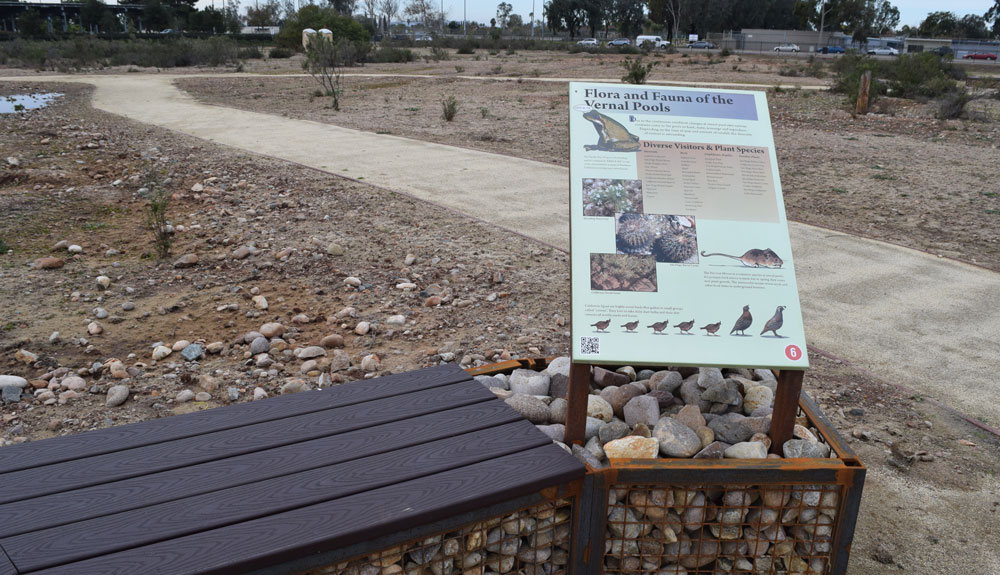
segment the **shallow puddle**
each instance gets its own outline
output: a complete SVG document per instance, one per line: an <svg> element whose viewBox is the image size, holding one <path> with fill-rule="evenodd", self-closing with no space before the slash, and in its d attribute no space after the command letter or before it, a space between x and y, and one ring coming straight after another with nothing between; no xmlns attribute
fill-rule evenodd
<svg viewBox="0 0 1000 575"><path fill-rule="evenodd" d="M23 111L36 109L44 107L52 100L63 95L59 93L43 93L41 94L15 95L0 97L0 114L8 114Z"/></svg>

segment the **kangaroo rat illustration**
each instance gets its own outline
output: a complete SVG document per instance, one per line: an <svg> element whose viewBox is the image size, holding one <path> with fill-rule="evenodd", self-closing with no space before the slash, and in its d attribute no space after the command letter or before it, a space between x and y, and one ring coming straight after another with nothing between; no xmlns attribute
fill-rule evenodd
<svg viewBox="0 0 1000 575"><path fill-rule="evenodd" d="M739 257L731 255L719 253L707 253L703 250L700 255L703 257L717 256L721 256L741 261L745 267L753 267L780 268L784 261L774 252L770 249L750 249L744 255Z"/></svg>

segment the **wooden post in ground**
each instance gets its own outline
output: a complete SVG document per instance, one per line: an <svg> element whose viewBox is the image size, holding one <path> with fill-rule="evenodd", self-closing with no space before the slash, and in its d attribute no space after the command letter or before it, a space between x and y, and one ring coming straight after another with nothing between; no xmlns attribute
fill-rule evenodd
<svg viewBox="0 0 1000 575"><path fill-rule="evenodd" d="M860 84L858 97L856 107L856 114L860 115L864 115L868 112L871 75L871 71L869 70L863 73Z"/></svg>
<svg viewBox="0 0 1000 575"><path fill-rule="evenodd" d="M778 377L770 428L771 445L770 452L776 454L783 455L782 448L785 442L793 438L793 430L798 412L799 400L801 393L804 372L800 370L780 370Z"/></svg>
<svg viewBox="0 0 1000 575"><path fill-rule="evenodd" d="M567 445L578 444L582 446L585 441L585 433L588 399L590 392L591 364L573 363L570 370L565 433L564 439Z"/></svg>

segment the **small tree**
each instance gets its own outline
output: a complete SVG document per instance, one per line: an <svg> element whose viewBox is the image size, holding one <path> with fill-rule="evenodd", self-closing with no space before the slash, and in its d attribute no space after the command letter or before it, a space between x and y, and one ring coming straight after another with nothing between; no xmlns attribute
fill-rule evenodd
<svg viewBox="0 0 1000 575"><path fill-rule="evenodd" d="M314 79L320 83L326 95L332 98L332 106L334 110L340 110L340 97L343 92L340 67L352 65L357 57L353 44L342 38L335 40L324 36L316 35L311 38L307 45L305 66Z"/></svg>
<svg viewBox="0 0 1000 575"><path fill-rule="evenodd" d="M157 253L160 258L166 258L169 254L172 242L168 225L167 214L171 198L169 192L160 185L155 173L150 171L149 175L150 179L149 187L151 191L145 216L145 225L152 235Z"/></svg>
<svg viewBox="0 0 1000 575"><path fill-rule="evenodd" d="M634 84L645 84L648 76L652 69L658 62L643 63L641 56L634 59L626 58L621 62L621 66L625 69L625 74L621 79L623 83Z"/></svg>

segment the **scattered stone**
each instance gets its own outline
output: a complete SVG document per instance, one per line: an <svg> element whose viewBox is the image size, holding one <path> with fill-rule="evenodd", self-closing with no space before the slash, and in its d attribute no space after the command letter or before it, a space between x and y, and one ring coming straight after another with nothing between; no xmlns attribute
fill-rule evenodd
<svg viewBox="0 0 1000 575"><path fill-rule="evenodd" d="M340 348L344 346L344 339L342 335L336 334L332 334L327 336L326 336L320 341L320 345L325 348L329 349Z"/></svg>
<svg viewBox="0 0 1000 575"><path fill-rule="evenodd" d="M434 295L426 298L423 304L424 307L435 307L441 305L442 301L442 297Z"/></svg>
<svg viewBox="0 0 1000 575"><path fill-rule="evenodd" d="M782 447L782 452L786 458L825 458L829 457L831 449L828 445L821 443L798 439L787 440Z"/></svg>
<svg viewBox="0 0 1000 575"><path fill-rule="evenodd" d="M101 275L96 278L96 282L97 282L99 286L106 290L110 287L111 283L111 279L107 276Z"/></svg>
<svg viewBox="0 0 1000 575"><path fill-rule="evenodd" d="M345 251L343 247L336 243L331 243L327 246L326 250L329 255L335 256L339 256L344 255Z"/></svg>
<svg viewBox="0 0 1000 575"><path fill-rule="evenodd" d="M3 403L19 403L21 396L22 388L14 386L2 386L0 389L0 396L2 399Z"/></svg>
<svg viewBox="0 0 1000 575"><path fill-rule="evenodd" d="M629 435L630 429L629 425L619 420L615 420L600 425L598 433L598 438L602 446L612 441L625 437Z"/></svg>
<svg viewBox="0 0 1000 575"><path fill-rule="evenodd" d="M96 307L93 311L95 317L99 320L105 319L109 316L109 312L105 309L100 307Z"/></svg>
<svg viewBox="0 0 1000 575"><path fill-rule="evenodd" d="M628 436L608 442L603 447L605 453L608 458L624 458L647 459L656 458L660 448L659 441L655 438L647 438L635 436Z"/></svg>
<svg viewBox="0 0 1000 575"><path fill-rule="evenodd" d="M724 451L724 458L735 459L767 459L767 449L762 443L754 441L736 443Z"/></svg>
<svg viewBox="0 0 1000 575"><path fill-rule="evenodd" d="M361 336L366 335L371 330L371 326L370 322L365 321L361 321L355 326L354 333Z"/></svg>
<svg viewBox="0 0 1000 575"><path fill-rule="evenodd" d="M266 353L270 350L270 343L267 338L263 336L259 336L250 343L250 350L251 355L255 356Z"/></svg>
<svg viewBox="0 0 1000 575"><path fill-rule="evenodd" d="M731 446L727 443L715 441L706 446L693 457L696 459L720 459L724 458L725 451Z"/></svg>
<svg viewBox="0 0 1000 575"><path fill-rule="evenodd" d="M85 380L77 376L70 376L63 379L61 383L62 388L73 391L84 391L87 387Z"/></svg>
<svg viewBox="0 0 1000 575"><path fill-rule="evenodd" d="M659 419L660 410L659 403L656 398L646 395L642 395L633 398L624 406L623 413L626 424L633 427L641 423L649 427L655 426Z"/></svg>
<svg viewBox="0 0 1000 575"><path fill-rule="evenodd" d="M87 329L89 334L92 336L100 335L104 331L103 327L100 323L96 322L90 322Z"/></svg>
<svg viewBox="0 0 1000 575"><path fill-rule="evenodd" d="M661 452L668 457L693 457L702 447L701 440L695 432L682 423L669 417L660 418L652 432L654 436L659 442Z"/></svg>
<svg viewBox="0 0 1000 575"><path fill-rule="evenodd" d="M200 260L196 254L185 254L178 259L174 262L173 267L179 269L192 267L198 264Z"/></svg>
<svg viewBox="0 0 1000 575"><path fill-rule="evenodd" d="M370 354L363 357L361 363L361 369L366 373L371 373L376 372L381 369L381 364L379 356L375 354Z"/></svg>
<svg viewBox="0 0 1000 575"><path fill-rule="evenodd" d="M750 415L757 409L763 407L770 407L773 402L774 394L772 390L768 387L761 385L748 389L744 397L743 410L745 414Z"/></svg>
<svg viewBox="0 0 1000 575"><path fill-rule="evenodd" d="M530 395L516 393L504 401L511 407L529 421L537 425L544 425L549 423L550 412L548 407L542 400Z"/></svg>
<svg viewBox="0 0 1000 575"><path fill-rule="evenodd" d="M124 302L121 306L124 311L131 311L135 309L135 304L132 302Z"/></svg>
<svg viewBox="0 0 1000 575"><path fill-rule="evenodd" d="M196 361L204 355L204 348L199 344L193 343L181 349L181 354L187 361Z"/></svg>
<svg viewBox="0 0 1000 575"><path fill-rule="evenodd" d="M535 371L524 369L516 369L510 374L509 381L509 389L515 393L521 393L529 395L543 396L549 394L550 380L549 376Z"/></svg>
<svg viewBox="0 0 1000 575"><path fill-rule="evenodd" d="M116 407L121 405L128 399L130 392L128 385L116 385L109 388L106 397L106 407Z"/></svg>
<svg viewBox="0 0 1000 575"><path fill-rule="evenodd" d="M629 377L623 374L610 371L600 367L595 366L593 369L593 381L598 387L603 388L614 385L620 387L629 383L630 383Z"/></svg>
<svg viewBox="0 0 1000 575"><path fill-rule="evenodd" d="M610 404L599 396L592 395L588 396L587 416L602 420L602 421L609 422L613 419L614 415L613 410Z"/></svg>
<svg viewBox="0 0 1000 575"><path fill-rule="evenodd" d="M153 349L152 355L152 359L157 361L165 358L172 353L172 349L162 345L160 345Z"/></svg>
<svg viewBox="0 0 1000 575"><path fill-rule="evenodd" d="M728 413L720 417L715 418L708 422L708 426L713 430L717 439L732 444L748 441L755 431L748 426L745 422L747 418L741 414L733 413Z"/></svg>
<svg viewBox="0 0 1000 575"><path fill-rule="evenodd" d="M263 324L260 328L259 333L264 337L268 338L281 337L285 332L285 328L281 323L273 322Z"/></svg>
<svg viewBox="0 0 1000 575"><path fill-rule="evenodd" d="M0 375L0 387L14 387L19 389L23 389L28 385L28 381L24 378L12 375Z"/></svg>
<svg viewBox="0 0 1000 575"><path fill-rule="evenodd" d="M256 387L253 392L253 400L255 401L264 399L268 398L268 393L264 389L260 387Z"/></svg>
<svg viewBox="0 0 1000 575"><path fill-rule="evenodd" d="M34 260L32 265L37 269L57 269L63 267L65 262L61 258L53 257L45 257Z"/></svg>
<svg viewBox="0 0 1000 575"><path fill-rule="evenodd" d="M396 326L396 327L405 325L406 321L405 316L401 315L392 315L387 318L386 324L392 326Z"/></svg>
<svg viewBox="0 0 1000 575"><path fill-rule="evenodd" d="M79 245L74 244L68 246L67 250L69 253L78 254L83 252L83 248Z"/></svg>
<svg viewBox="0 0 1000 575"><path fill-rule="evenodd" d="M199 392L194 397L195 401L200 402L206 402L212 400L212 395L207 392Z"/></svg>
<svg viewBox="0 0 1000 575"><path fill-rule="evenodd" d="M24 349L19 349L15 354L15 360L28 365L31 365L38 361L38 356L34 353Z"/></svg>
<svg viewBox="0 0 1000 575"><path fill-rule="evenodd" d="M701 395L701 399L705 401L710 401L714 403L720 403L731 406L738 406L743 400L740 394L738 384L732 380L724 380L720 382L711 384Z"/></svg>
<svg viewBox="0 0 1000 575"><path fill-rule="evenodd" d="M174 399L175 403L185 403L190 401L194 399L196 394L191 390L186 389L181 391L176 395Z"/></svg>
<svg viewBox="0 0 1000 575"><path fill-rule="evenodd" d="M327 351L323 347L317 346L311 346L299 349L296 354L299 359L305 360L320 357L324 357L327 355Z"/></svg>
<svg viewBox="0 0 1000 575"><path fill-rule="evenodd" d="M353 276L349 276L342 281L346 286L357 287L361 286L363 282L358 278Z"/></svg>
<svg viewBox="0 0 1000 575"><path fill-rule="evenodd" d="M218 342L214 342L207 344L206 349L207 353L214 354L218 354L222 352L225 348L225 344L220 341L216 341Z"/></svg>
<svg viewBox="0 0 1000 575"><path fill-rule="evenodd" d="M60 332L56 331L55 331L48 337L50 344L55 344L60 342L61 340L61 336Z"/></svg>
<svg viewBox="0 0 1000 575"><path fill-rule="evenodd" d="M697 382L698 386L702 389L707 389L716 384L723 382L724 378L719 368L701 367L699 370Z"/></svg>
<svg viewBox="0 0 1000 575"><path fill-rule="evenodd" d="M696 432L700 428L706 426L706 421L700 410L696 405L685 405L679 412L671 416Z"/></svg>
<svg viewBox="0 0 1000 575"><path fill-rule="evenodd" d="M280 388L280 394L283 395L298 393L311 390L310 386L304 382L299 380L293 380L283 384Z"/></svg>

